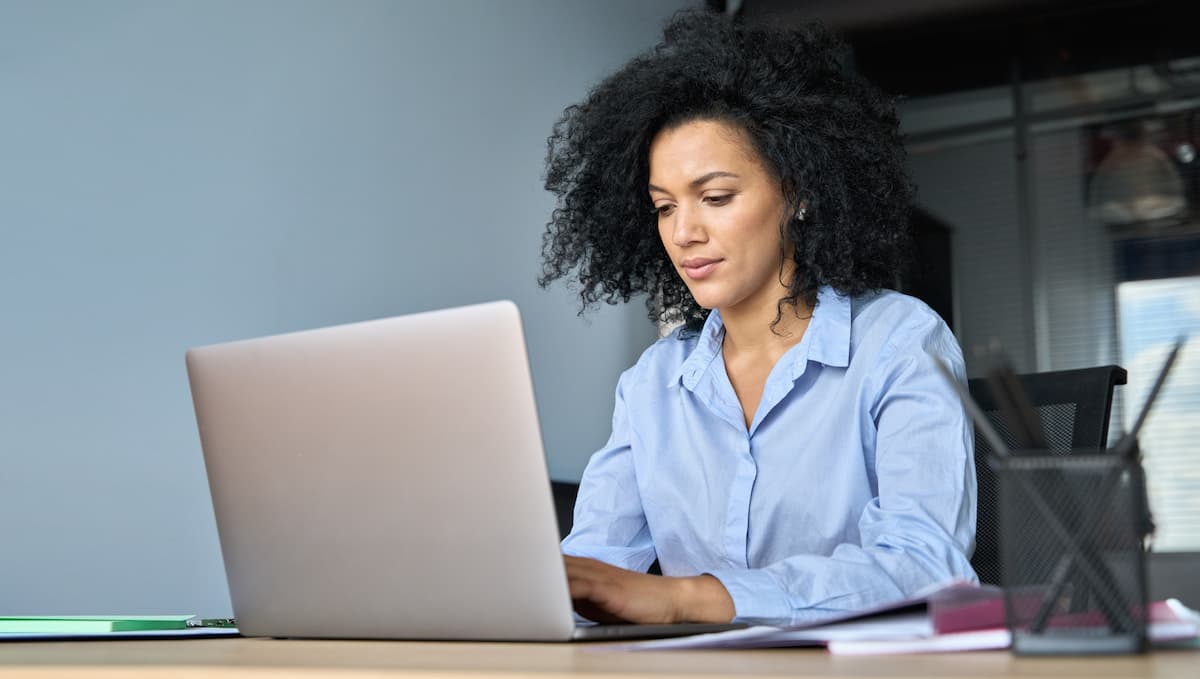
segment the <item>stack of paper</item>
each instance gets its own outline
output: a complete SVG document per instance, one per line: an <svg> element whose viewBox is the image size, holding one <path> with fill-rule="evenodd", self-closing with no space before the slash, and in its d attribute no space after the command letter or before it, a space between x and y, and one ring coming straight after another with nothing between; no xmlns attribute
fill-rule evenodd
<svg viewBox="0 0 1200 679"><path fill-rule="evenodd" d="M880 639L832 640L827 644L831 653L846 655L861 655L948 652L974 650L1005 649L1011 645L1012 637L1008 629L1002 627L989 629L932 635L928 637L908 639ZM1184 606L1177 600L1172 599L1162 602L1156 602L1151 605L1147 636L1151 643L1159 644L1200 638L1200 615Z"/></svg>
<svg viewBox="0 0 1200 679"><path fill-rule="evenodd" d="M787 627L758 626L722 633L640 642L620 647L637 650L712 648L751 648L825 646L834 654L888 654L941 652L1008 648L1012 637L1006 628L1003 591L994 587L981 587L966 583L953 583L921 596L865 611L828 618L811 623ZM1148 632L1151 641L1158 643L1200 638L1200 615L1174 600L1152 603Z"/></svg>
<svg viewBox="0 0 1200 679"><path fill-rule="evenodd" d="M171 637L176 636L226 636L237 635L238 631L231 621L214 622L199 620L193 615L176 615L172 616L14 616L0 617L0 640L80 638L129 636Z"/></svg>

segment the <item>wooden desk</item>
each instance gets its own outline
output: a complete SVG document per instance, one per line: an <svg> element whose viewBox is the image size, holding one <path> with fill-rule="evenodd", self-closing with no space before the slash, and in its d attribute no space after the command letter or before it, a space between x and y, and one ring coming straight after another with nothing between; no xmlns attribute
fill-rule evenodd
<svg viewBox="0 0 1200 679"><path fill-rule="evenodd" d="M153 676L250 678L297 677L411 677L449 679L534 676L539 679L585 676L593 678L741 676L748 677L1038 677L1048 679L1154 677L1192 679L1200 675L1200 650L1161 650L1145 656L1101 658L1017 658L1004 651L940 655L861 657L834 657L819 649L732 651L620 652L604 650L602 645L273 640L269 639L221 639L7 643L0 644L0 677L136 679Z"/></svg>

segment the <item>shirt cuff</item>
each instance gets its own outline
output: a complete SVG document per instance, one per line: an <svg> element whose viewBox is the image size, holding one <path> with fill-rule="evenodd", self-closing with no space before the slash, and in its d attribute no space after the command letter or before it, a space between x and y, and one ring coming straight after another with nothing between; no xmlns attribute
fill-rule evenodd
<svg viewBox="0 0 1200 679"><path fill-rule="evenodd" d="M793 610L788 593L782 588L771 574L761 569L723 569L707 571L708 574L718 579L728 592L734 603L735 616L732 622L765 625L784 626L791 623Z"/></svg>

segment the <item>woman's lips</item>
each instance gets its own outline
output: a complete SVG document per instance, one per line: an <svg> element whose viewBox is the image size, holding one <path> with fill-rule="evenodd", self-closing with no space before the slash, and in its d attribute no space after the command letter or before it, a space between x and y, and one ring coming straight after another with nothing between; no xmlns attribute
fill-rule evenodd
<svg viewBox="0 0 1200 679"><path fill-rule="evenodd" d="M686 259L681 263L681 267L689 278L693 280L701 280L712 275L718 265L722 260L718 259L698 258Z"/></svg>

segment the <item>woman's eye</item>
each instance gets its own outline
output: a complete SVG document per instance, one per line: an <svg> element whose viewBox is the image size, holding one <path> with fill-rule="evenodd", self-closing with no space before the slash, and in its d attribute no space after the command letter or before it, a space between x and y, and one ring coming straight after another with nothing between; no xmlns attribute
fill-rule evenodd
<svg viewBox="0 0 1200 679"><path fill-rule="evenodd" d="M705 197L705 201L711 205L720 206L724 205L730 202L734 194L725 194L723 195L714 195Z"/></svg>
<svg viewBox="0 0 1200 679"><path fill-rule="evenodd" d="M654 208L654 213L660 216L665 216L669 214L673 210L673 206L669 204L663 204Z"/></svg>

